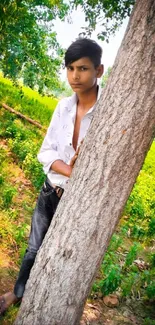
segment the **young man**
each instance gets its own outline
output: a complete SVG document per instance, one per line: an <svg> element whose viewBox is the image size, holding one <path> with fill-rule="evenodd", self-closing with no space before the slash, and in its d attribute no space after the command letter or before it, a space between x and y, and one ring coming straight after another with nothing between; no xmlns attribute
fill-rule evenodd
<svg viewBox="0 0 155 325"><path fill-rule="evenodd" d="M38 160L43 164L44 171L47 175L46 180L41 190L32 219L31 231L28 245L13 292L9 292L0 297L0 314L4 313L8 307L21 299L24 293L25 287L38 250L41 245L45 235L48 229L60 199L71 175L74 164L77 158L81 142L84 138L90 125L95 107L94 106L99 96L97 82L97 78L101 77L103 73L103 66L101 63L102 50L96 42L85 38L79 38L67 49L65 56L65 65L67 69L67 77L70 85L74 92L73 96L61 100L55 110L49 127L38 156Z"/></svg>

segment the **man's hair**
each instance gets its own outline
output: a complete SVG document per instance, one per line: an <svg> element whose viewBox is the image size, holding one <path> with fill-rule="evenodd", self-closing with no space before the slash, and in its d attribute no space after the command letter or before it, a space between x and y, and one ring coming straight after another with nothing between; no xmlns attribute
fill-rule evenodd
<svg viewBox="0 0 155 325"><path fill-rule="evenodd" d="M88 57L91 60L95 67L99 66L101 63L102 52L102 48L93 40L85 38L78 38L77 40L70 45L65 54L65 65L66 67L70 64L84 57Z"/></svg>

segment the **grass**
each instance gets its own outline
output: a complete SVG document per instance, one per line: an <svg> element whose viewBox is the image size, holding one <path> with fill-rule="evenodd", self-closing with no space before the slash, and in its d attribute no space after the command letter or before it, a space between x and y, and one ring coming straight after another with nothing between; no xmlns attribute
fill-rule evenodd
<svg viewBox="0 0 155 325"><path fill-rule="evenodd" d="M44 175L42 170L42 166L38 163L37 158L37 153L41 145L44 136L44 132L29 124L27 121L21 120L16 116L5 110L1 108L0 114L1 118L0 123L0 136L8 139L8 144L13 153L15 154L19 164L24 170L26 175L32 182L35 187L39 189L44 179ZM26 115L36 120L41 123L44 127L48 126L55 107L58 101L57 99L47 97L47 96L42 97L36 92L28 88L24 87L15 87L10 80L6 79L1 76L0 79L0 98L1 102L4 102ZM11 189L9 194L11 197Z"/></svg>
<svg viewBox="0 0 155 325"><path fill-rule="evenodd" d="M19 265L24 255L27 244L27 241L30 229L30 224L32 213L36 199L37 191L27 179L21 168L16 163L12 154L9 149L5 140L0 139L0 178L1 182L0 191L0 256L0 294L13 288L13 284L17 276ZM0 324L13 324L17 313L18 307L11 307L7 314L0 322Z"/></svg>
<svg viewBox="0 0 155 325"><path fill-rule="evenodd" d="M13 84L10 80L5 78L4 79L2 75L0 75L0 101L10 106L16 110L21 112L22 113L39 122L44 126L48 126L54 109L58 103L58 99L45 96L40 96L37 92L27 87L22 87L24 86L19 85L19 87L13 85Z"/></svg>

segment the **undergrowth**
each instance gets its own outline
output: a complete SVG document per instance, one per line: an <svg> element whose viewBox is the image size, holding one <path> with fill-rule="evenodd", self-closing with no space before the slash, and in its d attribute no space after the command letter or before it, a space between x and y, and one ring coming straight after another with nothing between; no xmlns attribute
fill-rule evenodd
<svg viewBox="0 0 155 325"><path fill-rule="evenodd" d="M15 165L12 159L6 150L2 146L0 149L0 177L1 181L0 192L0 237L1 251L8 251L8 253L14 261L15 263L19 262L16 260L17 254L21 259L25 250L27 239L27 233L29 229L30 217L30 212L26 212L27 214L27 218L23 218L23 213L22 209L23 203L19 199L19 184L12 181L14 178L14 173L18 171L15 170ZM31 213L33 206L34 195L30 194L26 189L24 195L25 203L32 204ZM7 166L9 166L9 176L7 170ZM29 202L31 198L31 203Z"/></svg>

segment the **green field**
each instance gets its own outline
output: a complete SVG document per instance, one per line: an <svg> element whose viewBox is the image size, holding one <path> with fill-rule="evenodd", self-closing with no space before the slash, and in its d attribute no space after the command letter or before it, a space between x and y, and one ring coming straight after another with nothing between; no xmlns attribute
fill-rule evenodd
<svg viewBox="0 0 155 325"><path fill-rule="evenodd" d="M3 102L18 111L41 123L44 126L48 126L50 120L54 109L59 101L55 98L53 98L45 96L41 96L38 92L31 89L27 87L25 87L19 84L18 88L12 84L14 83L8 79L4 78L3 77L1 73L0 75L0 102Z"/></svg>

